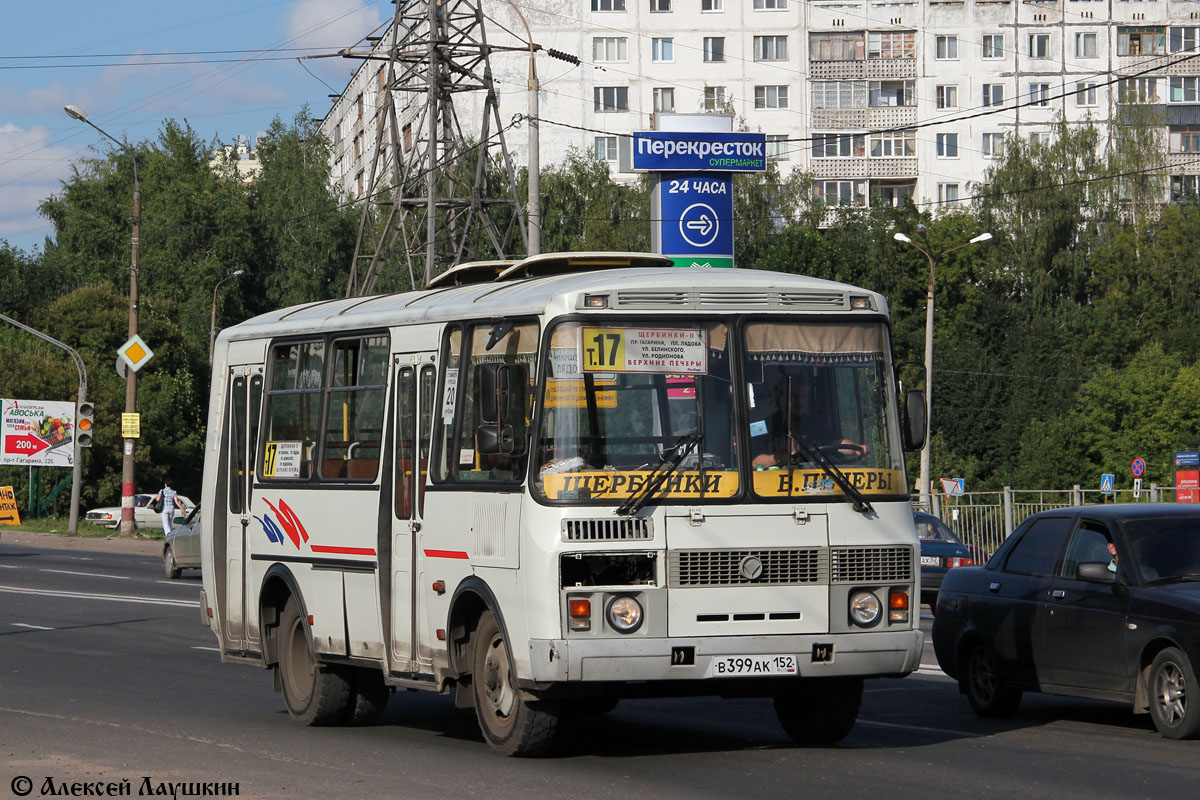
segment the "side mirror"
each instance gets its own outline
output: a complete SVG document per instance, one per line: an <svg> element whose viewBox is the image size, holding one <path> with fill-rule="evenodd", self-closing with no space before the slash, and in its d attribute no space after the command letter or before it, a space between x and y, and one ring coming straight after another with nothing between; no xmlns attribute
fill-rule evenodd
<svg viewBox="0 0 1200 800"><path fill-rule="evenodd" d="M927 433L927 427L926 406L924 392L920 390L909 390L905 396L905 408L903 434L903 446L905 450L911 451L920 450L925 444Z"/></svg>
<svg viewBox="0 0 1200 800"><path fill-rule="evenodd" d="M485 363L478 367L480 407L482 424L478 427L476 434L478 452L485 454L497 454L519 456L526 452L527 438L525 414L528 380L528 367L523 364Z"/></svg>
<svg viewBox="0 0 1200 800"><path fill-rule="evenodd" d="M1104 562L1085 562L1078 565L1076 573L1076 577L1080 580L1098 583L1113 584L1116 580L1116 573L1108 569L1108 564Z"/></svg>

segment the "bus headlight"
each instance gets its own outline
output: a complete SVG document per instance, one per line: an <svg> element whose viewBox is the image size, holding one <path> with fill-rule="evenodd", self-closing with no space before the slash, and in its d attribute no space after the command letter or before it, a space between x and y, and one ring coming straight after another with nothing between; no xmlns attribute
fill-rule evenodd
<svg viewBox="0 0 1200 800"><path fill-rule="evenodd" d="M871 591L861 590L851 594L849 602L849 612L852 622L861 627L870 627L877 623L880 619L882 607L878 597Z"/></svg>
<svg viewBox="0 0 1200 800"><path fill-rule="evenodd" d="M626 634L636 632L642 623L644 615L641 604L632 596L619 596L611 600L607 607L606 614L610 626L619 632Z"/></svg>

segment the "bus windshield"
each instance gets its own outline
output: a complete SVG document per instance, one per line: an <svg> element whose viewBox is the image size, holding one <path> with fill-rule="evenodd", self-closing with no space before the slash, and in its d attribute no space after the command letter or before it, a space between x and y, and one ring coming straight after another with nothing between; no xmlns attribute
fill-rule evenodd
<svg viewBox="0 0 1200 800"><path fill-rule="evenodd" d="M567 322L552 329L539 428L535 442L536 466L535 487L546 499L564 501L597 500L623 501L643 490L666 460L676 457L682 436L696 441L654 494L657 500L733 497L739 492L738 451L734 430L728 330L725 324L675 321L660 326L606 321L600 322Z"/></svg>
<svg viewBox="0 0 1200 800"><path fill-rule="evenodd" d="M844 499L846 483L861 495L906 495L901 448L895 434L899 427L890 398L892 382L886 326L880 322L754 322L744 327L744 373L748 428L746 432L754 471L752 484L755 495L768 498Z"/></svg>

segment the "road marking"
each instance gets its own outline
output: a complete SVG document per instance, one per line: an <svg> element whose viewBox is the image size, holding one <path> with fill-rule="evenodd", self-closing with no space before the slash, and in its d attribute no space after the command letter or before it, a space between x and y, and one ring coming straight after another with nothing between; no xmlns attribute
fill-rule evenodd
<svg viewBox="0 0 1200 800"><path fill-rule="evenodd" d="M947 735L959 737L982 738L989 735L958 730L935 728L882 722L860 718L857 722L858 725L863 725L884 728L913 731L938 735Z"/></svg>
<svg viewBox="0 0 1200 800"><path fill-rule="evenodd" d="M106 574L90 573L73 571L49 569L38 569L42 572L91 577L97 577L126 580L129 579L129 576L119 576Z"/></svg>
<svg viewBox="0 0 1200 800"><path fill-rule="evenodd" d="M215 647L199 646L193 646L192 649L216 652L220 652L220 648Z"/></svg>
<svg viewBox="0 0 1200 800"><path fill-rule="evenodd" d="M197 584L175 580L159 580L155 583L171 586L189 588L200 588Z"/></svg>
<svg viewBox="0 0 1200 800"><path fill-rule="evenodd" d="M136 596L113 595L77 592L39 590L10 586L0 585L0 592L72 599L84 599L157 605L164 605L186 607L199 607L200 602L173 599Z"/></svg>
<svg viewBox="0 0 1200 800"><path fill-rule="evenodd" d="M55 630L55 628L35 625L22 623L10 623L14 626L37 630Z"/></svg>
<svg viewBox="0 0 1200 800"><path fill-rule="evenodd" d="M0 565L0 568L15 569L19 569L20 567L16 565Z"/></svg>

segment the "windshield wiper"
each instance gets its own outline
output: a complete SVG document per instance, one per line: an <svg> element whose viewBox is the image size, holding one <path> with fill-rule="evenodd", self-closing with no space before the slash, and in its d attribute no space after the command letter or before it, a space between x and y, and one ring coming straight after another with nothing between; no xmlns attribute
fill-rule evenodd
<svg viewBox="0 0 1200 800"><path fill-rule="evenodd" d="M860 513L873 513L874 509L862 493L852 484L847 476L802 432L796 431L792 435L801 453L805 458L821 467L853 502L853 509Z"/></svg>
<svg viewBox="0 0 1200 800"><path fill-rule="evenodd" d="M633 515L653 497L658 493L668 477L676 471L683 460L701 441L701 435L698 431L681 436L671 447L665 449L659 457L659 461L639 492L628 499L614 510L617 515Z"/></svg>
<svg viewBox="0 0 1200 800"><path fill-rule="evenodd" d="M1200 573L1188 573L1186 574L1164 577L1148 581L1146 581L1146 585L1162 585L1171 583L1182 582L1200 581Z"/></svg>

